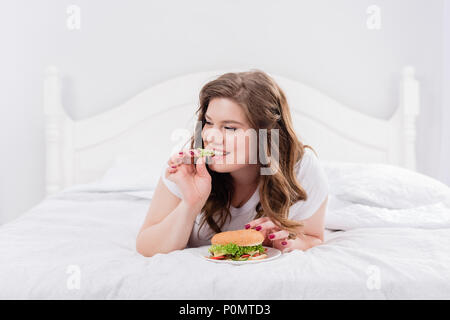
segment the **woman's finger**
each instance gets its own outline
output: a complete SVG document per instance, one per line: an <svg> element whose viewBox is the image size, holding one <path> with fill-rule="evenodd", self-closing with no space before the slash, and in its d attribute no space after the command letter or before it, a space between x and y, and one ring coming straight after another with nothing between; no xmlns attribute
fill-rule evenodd
<svg viewBox="0 0 450 320"><path fill-rule="evenodd" d="M167 168L169 173L175 173L180 166L183 163L186 156L186 152L181 151L177 154L175 154L171 156L167 163L168 164L168 168Z"/></svg>
<svg viewBox="0 0 450 320"><path fill-rule="evenodd" d="M192 164L193 162L193 157L188 150L182 150L184 151L180 151L175 159L175 161L177 165L186 164Z"/></svg>
<svg viewBox="0 0 450 320"><path fill-rule="evenodd" d="M196 149L186 149L182 150L184 158L187 162L187 163L191 164L195 164L194 158L196 157L200 157L200 152ZM181 153L180 154L181 156Z"/></svg>
<svg viewBox="0 0 450 320"><path fill-rule="evenodd" d="M205 156L198 158L196 165L196 171L199 177L207 178L211 176L210 175L206 167L206 156Z"/></svg>
<svg viewBox="0 0 450 320"><path fill-rule="evenodd" d="M268 238L271 240L287 239L289 235L289 231L285 230L280 230L282 231L274 232L268 235Z"/></svg>
<svg viewBox="0 0 450 320"><path fill-rule="evenodd" d="M174 182L173 179L173 174L177 172L177 169L175 168L171 168L170 166L166 168L165 175L166 179L167 179Z"/></svg>
<svg viewBox="0 0 450 320"><path fill-rule="evenodd" d="M177 168L175 167L168 167L167 170L168 173L171 174L177 171Z"/></svg>
<svg viewBox="0 0 450 320"><path fill-rule="evenodd" d="M292 246L293 240L290 240L286 238L287 239L280 239L273 241L273 247L280 250L281 252L285 253L291 251L292 251Z"/></svg>
<svg viewBox="0 0 450 320"><path fill-rule="evenodd" d="M271 230L277 228L277 226L269 219L264 222L258 224L253 228L258 231L264 232L273 231Z"/></svg>
<svg viewBox="0 0 450 320"><path fill-rule="evenodd" d="M193 159L196 154L194 149L185 149L181 151L172 155L169 159L167 163L170 166L178 166L181 164L193 164Z"/></svg>
<svg viewBox="0 0 450 320"><path fill-rule="evenodd" d="M268 221L270 219L267 217L264 217L250 221L248 224L245 225L245 229L248 229L253 228L259 225L264 222Z"/></svg>
<svg viewBox="0 0 450 320"><path fill-rule="evenodd" d="M167 163L169 166L169 167L173 166L177 166L178 165L178 161L177 160L179 156L176 154L175 154L171 156L167 162Z"/></svg>

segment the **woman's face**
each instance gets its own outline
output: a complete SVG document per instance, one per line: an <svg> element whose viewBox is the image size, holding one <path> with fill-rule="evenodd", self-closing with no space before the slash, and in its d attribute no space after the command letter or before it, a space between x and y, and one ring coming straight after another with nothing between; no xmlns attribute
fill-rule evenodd
<svg viewBox="0 0 450 320"><path fill-rule="evenodd" d="M213 156L209 165L210 169L219 172L233 172L251 164L256 164L257 146L257 133L249 124L242 108L237 104L231 100L226 98L214 98L209 103L205 116L206 122L202 131L202 138L204 142L205 149L223 151L228 153L224 156Z"/></svg>

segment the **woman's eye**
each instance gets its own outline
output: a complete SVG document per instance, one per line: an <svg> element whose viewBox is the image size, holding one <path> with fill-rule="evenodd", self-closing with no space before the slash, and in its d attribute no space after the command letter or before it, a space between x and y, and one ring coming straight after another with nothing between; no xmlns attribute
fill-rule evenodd
<svg viewBox="0 0 450 320"><path fill-rule="evenodd" d="M230 130L231 130L235 131L236 129L237 128L229 127L225 127L225 129Z"/></svg>
<svg viewBox="0 0 450 320"><path fill-rule="evenodd" d="M206 124L211 125L212 123L208 121L205 121Z"/></svg>

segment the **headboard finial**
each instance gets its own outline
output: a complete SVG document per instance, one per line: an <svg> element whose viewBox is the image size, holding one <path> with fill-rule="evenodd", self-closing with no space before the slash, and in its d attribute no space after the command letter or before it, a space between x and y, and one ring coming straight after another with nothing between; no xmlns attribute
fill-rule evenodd
<svg viewBox="0 0 450 320"><path fill-rule="evenodd" d="M64 159L64 151L69 142L70 124L66 117L62 106L61 93L61 85L59 71L57 67L53 66L47 66L44 72L44 95L43 99L45 119L46 161L46 194L49 195L62 189L66 184L68 179L64 174L66 170L65 167L70 165L66 156Z"/></svg>
<svg viewBox="0 0 450 320"><path fill-rule="evenodd" d="M400 105L403 116L403 146L404 150L403 157L403 162L405 167L412 170L416 170L416 119L420 112L420 89L418 80L415 77L415 69L411 66L405 66L403 69L403 74L402 85L400 95Z"/></svg>
<svg viewBox="0 0 450 320"><path fill-rule="evenodd" d="M58 77L59 75L59 70L56 66L50 65L51 66L47 66L47 68L45 70L45 76L48 77L54 76Z"/></svg>
<svg viewBox="0 0 450 320"><path fill-rule="evenodd" d="M405 66L403 70L403 77L402 86L400 94L400 104L403 110L404 115L415 116L419 115L420 110L420 98L419 83L415 77L415 68L411 66Z"/></svg>
<svg viewBox="0 0 450 320"><path fill-rule="evenodd" d="M61 84L60 80L59 71L55 66L49 66L45 68L44 89L44 110L46 115L59 115L64 113L62 106L61 95Z"/></svg>
<svg viewBox="0 0 450 320"><path fill-rule="evenodd" d="M413 66L407 65L409 66L405 66L403 70L403 76L406 78L414 78L415 76L415 68Z"/></svg>

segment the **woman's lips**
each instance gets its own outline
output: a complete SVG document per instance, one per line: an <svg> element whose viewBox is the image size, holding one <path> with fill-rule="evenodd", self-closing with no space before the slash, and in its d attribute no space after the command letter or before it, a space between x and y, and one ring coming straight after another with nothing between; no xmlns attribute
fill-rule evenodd
<svg viewBox="0 0 450 320"><path fill-rule="evenodd" d="M213 161L216 162L218 161L216 160L222 160L226 158L230 153L231 152L225 152L221 154L217 154L216 152L216 155L212 157Z"/></svg>
<svg viewBox="0 0 450 320"><path fill-rule="evenodd" d="M212 150L215 154L215 156L222 156L227 155L231 152L228 152L221 150L212 149Z"/></svg>

